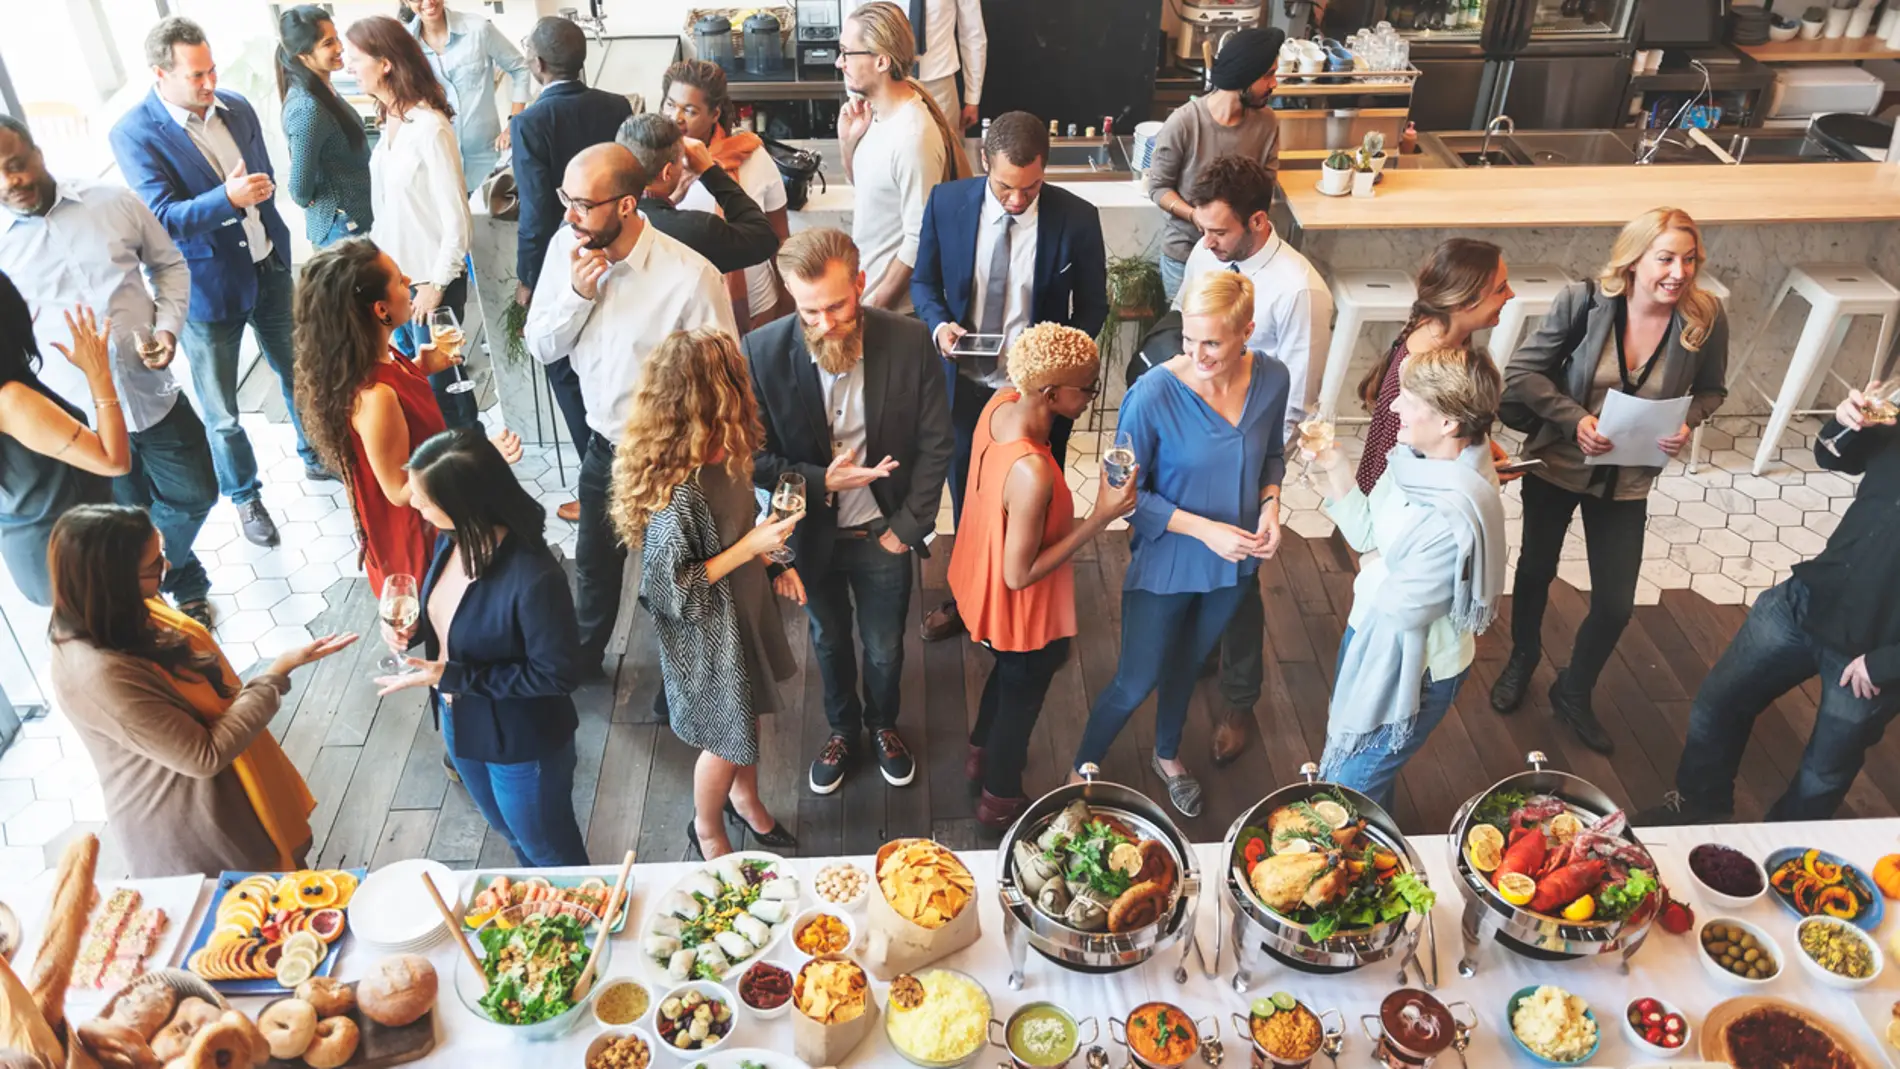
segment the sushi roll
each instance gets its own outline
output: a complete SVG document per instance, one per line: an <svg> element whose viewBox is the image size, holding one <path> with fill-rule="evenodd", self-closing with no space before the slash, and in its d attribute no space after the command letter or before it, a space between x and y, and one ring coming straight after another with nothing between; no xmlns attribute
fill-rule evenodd
<svg viewBox="0 0 1900 1069"><path fill-rule="evenodd" d="M717 942L702 944L698 949L697 969L715 980L721 979L730 971L731 961Z"/></svg>
<svg viewBox="0 0 1900 1069"><path fill-rule="evenodd" d="M732 919L733 930L743 936L756 947L764 947L771 939L771 929L767 924L748 913L741 913Z"/></svg>
<svg viewBox="0 0 1900 1069"><path fill-rule="evenodd" d="M669 958L667 964L667 975L670 982L683 983L691 979L698 955L694 949L689 948L676 950Z"/></svg>
<svg viewBox="0 0 1900 1069"><path fill-rule="evenodd" d="M666 896L660 903L660 912L683 921L689 921L697 919L703 911L699 903L690 895L682 891L674 891Z"/></svg>
<svg viewBox="0 0 1900 1069"><path fill-rule="evenodd" d="M723 931L715 934L714 941L730 960L741 960L751 957L757 949L747 937L736 931Z"/></svg>
<svg viewBox="0 0 1900 1069"><path fill-rule="evenodd" d="M799 886L795 876L779 870L773 878L765 880L760 886L760 899L788 902L796 900L799 894Z"/></svg>
<svg viewBox="0 0 1900 1069"><path fill-rule="evenodd" d="M646 938L644 944L646 953L656 961L668 961L674 953L681 949L681 941L676 937L650 933Z"/></svg>
<svg viewBox="0 0 1900 1069"><path fill-rule="evenodd" d="M679 889L683 892L709 899L715 899L721 894L723 889L718 879L709 872L702 870L691 873L680 882Z"/></svg>
<svg viewBox="0 0 1900 1069"><path fill-rule="evenodd" d="M650 925L650 932L654 935L677 938L681 936L683 928L680 918L670 914L664 914L655 918Z"/></svg>
<svg viewBox="0 0 1900 1069"><path fill-rule="evenodd" d="M790 906L786 901L761 898L747 907L747 913L770 926L784 922L790 914Z"/></svg>

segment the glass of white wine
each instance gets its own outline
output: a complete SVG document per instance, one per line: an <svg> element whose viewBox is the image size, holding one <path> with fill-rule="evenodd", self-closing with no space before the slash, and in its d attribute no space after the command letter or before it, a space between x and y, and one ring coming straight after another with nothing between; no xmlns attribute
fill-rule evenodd
<svg viewBox="0 0 1900 1069"><path fill-rule="evenodd" d="M788 471L779 477L771 499L771 522L777 522L804 511L806 506L806 483L802 475ZM783 545L767 554L774 561L781 564L791 564L796 556L790 545Z"/></svg>
<svg viewBox="0 0 1900 1069"><path fill-rule="evenodd" d="M134 346L141 361L148 369L156 371L163 370L160 363L165 357L167 350L163 342L157 339L155 330L134 330L133 335ZM163 383L155 388L155 393L161 397L174 395L183 388L175 375L166 374Z"/></svg>
<svg viewBox="0 0 1900 1069"><path fill-rule="evenodd" d="M420 611L419 589L415 576L397 572L385 577L378 605L379 618L390 630L388 641L391 652L379 660L377 667L384 673L406 674L408 670L401 656L402 650L397 637L405 633L416 624Z"/></svg>
<svg viewBox="0 0 1900 1069"><path fill-rule="evenodd" d="M1111 446L1103 455L1103 469L1110 488L1119 489L1125 486L1132 473L1136 460L1131 434L1119 430L1115 433Z"/></svg>
<svg viewBox="0 0 1900 1069"><path fill-rule="evenodd" d="M1883 381L1879 380L1870 383L1862 392L1864 400L1861 412L1863 424L1867 426L1892 425L1900 420L1900 376ZM1836 456L1841 456L1840 441L1853 432L1847 428L1832 436L1821 440L1821 444Z"/></svg>
<svg viewBox="0 0 1900 1069"><path fill-rule="evenodd" d="M428 321L432 346L446 356L454 357L459 355L465 343L464 333L453 310L446 307L438 307L429 313ZM454 380L445 388L447 392L459 394L473 390L476 384L463 373L460 363L453 365Z"/></svg>
<svg viewBox="0 0 1900 1069"><path fill-rule="evenodd" d="M1313 471L1319 455L1334 447L1336 439L1335 429L1330 421L1317 417L1301 422L1298 426L1300 437L1299 448L1313 457L1303 465L1300 477L1302 484L1309 489L1314 489Z"/></svg>

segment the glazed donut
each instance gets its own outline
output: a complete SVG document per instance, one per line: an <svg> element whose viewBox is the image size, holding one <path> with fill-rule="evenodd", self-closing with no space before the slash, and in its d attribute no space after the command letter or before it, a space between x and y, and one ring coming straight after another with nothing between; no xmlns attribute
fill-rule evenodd
<svg viewBox="0 0 1900 1069"><path fill-rule="evenodd" d="M320 1020L315 1027L315 1037L304 1053L303 1060L312 1069L339 1069L353 1057L359 1042L359 1031L355 1021L347 1017L336 1016Z"/></svg>
<svg viewBox="0 0 1900 1069"><path fill-rule="evenodd" d="M159 1069L160 1060L136 1029L113 1020L97 1019L78 1025L77 1032L80 1043L105 1069Z"/></svg>
<svg viewBox="0 0 1900 1069"><path fill-rule="evenodd" d="M295 993L297 998L309 1004L319 1018L343 1016L356 1008L357 1000L352 987L331 977L312 977L297 987Z"/></svg>
<svg viewBox="0 0 1900 1069"><path fill-rule="evenodd" d="M253 1052L250 1037L244 1028L228 1020L221 1019L197 1031L184 1055L169 1064L167 1069L247 1069L252 1063Z"/></svg>
<svg viewBox="0 0 1900 1069"><path fill-rule="evenodd" d="M124 991L114 1002L110 1016L111 1021L135 1030L146 1043L170 1020L176 1008L177 996L171 989L160 984L152 983Z"/></svg>
<svg viewBox="0 0 1900 1069"><path fill-rule="evenodd" d="M226 1010L219 1018L220 1022L228 1023L244 1032L251 1051L251 1064L254 1069L262 1069L271 1058L269 1046L263 1034L247 1015L235 1010Z"/></svg>
<svg viewBox="0 0 1900 1069"><path fill-rule="evenodd" d="M318 1015L312 1004L300 998L290 998L271 1004L259 1015L258 1024L267 1042L270 1056L287 1061L300 1058L309 1047L314 1037Z"/></svg>

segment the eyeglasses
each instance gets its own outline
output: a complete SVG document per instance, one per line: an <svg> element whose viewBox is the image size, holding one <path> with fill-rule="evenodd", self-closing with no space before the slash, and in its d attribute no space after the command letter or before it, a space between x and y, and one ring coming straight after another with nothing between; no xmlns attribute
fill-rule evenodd
<svg viewBox="0 0 1900 1069"><path fill-rule="evenodd" d="M855 56L874 56L879 54L871 50L846 50L842 49L837 53L839 60Z"/></svg>
<svg viewBox="0 0 1900 1069"><path fill-rule="evenodd" d="M557 190L557 198L562 207L572 209L584 215L590 213L603 205L613 204L624 197L616 197L600 200L589 200L581 198L572 197L563 190Z"/></svg>

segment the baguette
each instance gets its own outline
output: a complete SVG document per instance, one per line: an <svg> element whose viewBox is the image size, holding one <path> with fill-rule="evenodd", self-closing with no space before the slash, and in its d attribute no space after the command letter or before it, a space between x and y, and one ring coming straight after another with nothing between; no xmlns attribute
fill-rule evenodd
<svg viewBox="0 0 1900 1069"><path fill-rule="evenodd" d="M49 1026L59 1029L64 1018L64 1003L96 894L94 881L99 845L98 836L88 834L70 843L62 854L44 936L32 970L29 991Z"/></svg>

